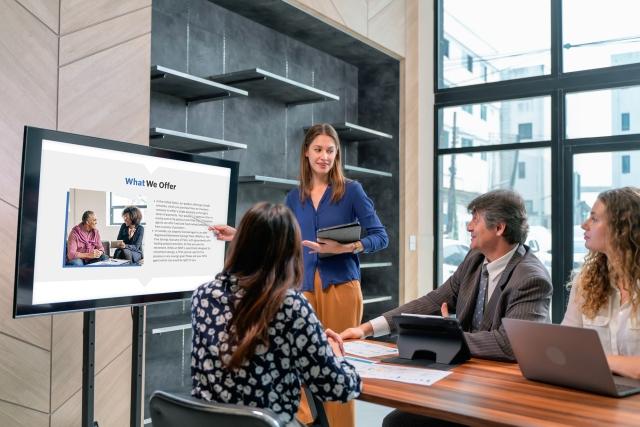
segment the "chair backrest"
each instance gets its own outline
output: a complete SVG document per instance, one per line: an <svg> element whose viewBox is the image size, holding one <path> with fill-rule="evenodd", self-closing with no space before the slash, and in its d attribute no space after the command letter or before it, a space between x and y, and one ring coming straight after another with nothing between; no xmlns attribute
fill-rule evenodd
<svg viewBox="0 0 640 427"><path fill-rule="evenodd" d="M188 396L181 396L161 391L155 391L152 395L150 401L150 409L153 427L205 427L218 426L223 427L227 426L234 427L284 427L285 423L279 419L272 410L239 405L208 402Z"/></svg>

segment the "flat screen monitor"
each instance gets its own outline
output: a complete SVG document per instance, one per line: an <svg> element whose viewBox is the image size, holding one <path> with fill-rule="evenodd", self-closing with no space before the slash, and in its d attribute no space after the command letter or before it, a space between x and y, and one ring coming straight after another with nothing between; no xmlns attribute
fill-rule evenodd
<svg viewBox="0 0 640 427"><path fill-rule="evenodd" d="M196 287L209 280L223 268L225 244L214 237L207 225L224 223L232 224L235 218L239 163L210 157L31 127L26 127L24 135L18 226L14 297L14 317L88 310L189 298Z"/></svg>

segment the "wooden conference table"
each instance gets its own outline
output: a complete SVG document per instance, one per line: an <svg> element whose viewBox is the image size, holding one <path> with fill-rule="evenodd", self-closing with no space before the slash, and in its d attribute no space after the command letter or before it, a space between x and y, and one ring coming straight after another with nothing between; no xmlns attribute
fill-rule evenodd
<svg viewBox="0 0 640 427"><path fill-rule="evenodd" d="M384 380L365 379L361 400L397 408L404 411L474 426L508 425L523 426L556 426L560 425L583 426L640 426L640 394L624 398L612 398L527 380L522 375L517 364L506 363L477 359L471 360L452 369L452 374L431 386L423 386Z"/></svg>

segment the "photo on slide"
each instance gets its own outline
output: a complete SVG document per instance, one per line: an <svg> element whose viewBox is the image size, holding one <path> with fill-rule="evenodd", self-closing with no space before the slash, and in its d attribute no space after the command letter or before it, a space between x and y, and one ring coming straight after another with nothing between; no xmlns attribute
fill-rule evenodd
<svg viewBox="0 0 640 427"><path fill-rule="evenodd" d="M72 188L67 193L65 229L62 254L62 267L141 267L144 263L144 215L148 205L144 196L131 197L119 195L109 192Z"/></svg>

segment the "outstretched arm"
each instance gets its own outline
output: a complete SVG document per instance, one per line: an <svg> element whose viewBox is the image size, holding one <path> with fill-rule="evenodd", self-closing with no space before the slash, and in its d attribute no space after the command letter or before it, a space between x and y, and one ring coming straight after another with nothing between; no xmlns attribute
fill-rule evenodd
<svg viewBox="0 0 640 427"><path fill-rule="evenodd" d="M610 368L613 373L623 376L635 379L640 379L640 356L627 356L611 355L606 357Z"/></svg>

